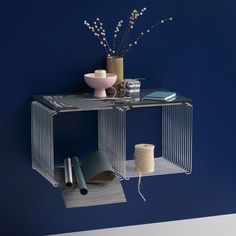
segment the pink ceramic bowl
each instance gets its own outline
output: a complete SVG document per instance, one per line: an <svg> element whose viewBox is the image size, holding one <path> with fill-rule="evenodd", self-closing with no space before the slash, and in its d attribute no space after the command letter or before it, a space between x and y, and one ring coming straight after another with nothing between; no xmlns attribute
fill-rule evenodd
<svg viewBox="0 0 236 236"><path fill-rule="evenodd" d="M107 97L105 89L109 88L113 86L117 79L117 75L109 73L106 74L106 77L102 78L98 77L96 77L94 73L84 74L84 79L88 86L95 89L94 96L95 97L100 98Z"/></svg>

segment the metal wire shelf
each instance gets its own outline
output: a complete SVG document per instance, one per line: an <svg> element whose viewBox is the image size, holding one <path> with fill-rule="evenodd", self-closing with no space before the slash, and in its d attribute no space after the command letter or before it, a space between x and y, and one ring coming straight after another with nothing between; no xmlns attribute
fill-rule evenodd
<svg viewBox="0 0 236 236"><path fill-rule="evenodd" d="M157 107L161 109L162 149L162 155L155 159L155 172L148 174L142 174L146 176L161 175L183 173L192 173L192 121L193 109L191 99L178 95L173 101L143 101L141 97L155 90L142 90L138 97L108 99L93 99L89 94L79 95L36 96L32 102L31 115L31 134L32 156L32 167L56 187L62 185L60 183L62 171L56 171L54 156L54 147L53 126L54 116L60 113L67 112L92 111L98 110L98 149L107 154L117 177L121 180L139 176L134 169L134 161L126 159L126 137L127 115L130 109L144 107ZM119 203L126 200L122 198L117 200ZM122 190L119 190L122 196ZM91 200L96 202L96 199Z"/></svg>
<svg viewBox="0 0 236 236"><path fill-rule="evenodd" d="M161 108L162 118L162 156L155 159L155 172L148 174L144 174L144 176L183 173L192 173L192 105L189 103L182 103L180 104L174 104L170 105L162 104ZM98 117L99 129L99 149L104 152L109 156L113 167L122 179L128 179L132 177L138 177L138 173L135 170L135 165L133 160L127 160L126 153L126 117L130 109L126 107L119 107L118 109L99 111Z"/></svg>

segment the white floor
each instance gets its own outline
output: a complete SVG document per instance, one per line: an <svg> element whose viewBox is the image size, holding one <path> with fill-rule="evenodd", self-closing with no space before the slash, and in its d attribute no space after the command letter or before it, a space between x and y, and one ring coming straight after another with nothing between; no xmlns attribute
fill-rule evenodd
<svg viewBox="0 0 236 236"><path fill-rule="evenodd" d="M107 229L86 231L78 232L63 234L56 234L62 236L125 236L185 236L236 236L236 214L232 214L230 215L226 215L209 217L178 221L159 223L140 225L134 226L113 228Z"/></svg>

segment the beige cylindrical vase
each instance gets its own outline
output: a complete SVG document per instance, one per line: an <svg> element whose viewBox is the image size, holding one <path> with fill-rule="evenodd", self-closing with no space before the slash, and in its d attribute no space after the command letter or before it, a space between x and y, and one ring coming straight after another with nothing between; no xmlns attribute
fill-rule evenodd
<svg viewBox="0 0 236 236"><path fill-rule="evenodd" d="M107 72L117 74L117 80L115 84L114 85L115 88L119 90L121 81L123 80L124 76L123 61L123 57L111 56L112 57L107 57Z"/></svg>

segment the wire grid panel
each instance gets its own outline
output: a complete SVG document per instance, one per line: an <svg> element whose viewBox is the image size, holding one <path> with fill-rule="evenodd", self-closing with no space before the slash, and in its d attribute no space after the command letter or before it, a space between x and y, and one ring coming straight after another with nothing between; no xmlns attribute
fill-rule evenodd
<svg viewBox="0 0 236 236"><path fill-rule="evenodd" d="M122 178L120 179L126 178L126 108L114 108L110 110L102 110L98 111L98 144L99 150L105 153L109 158L112 166L118 177Z"/></svg>
<svg viewBox="0 0 236 236"><path fill-rule="evenodd" d="M188 103L185 104L168 106L162 106L162 156L169 161L182 168L186 170L187 174L192 172L192 120L193 112L192 105Z"/></svg>
<svg viewBox="0 0 236 236"><path fill-rule="evenodd" d="M34 100L31 105L31 134L32 164L32 168L38 171L42 175L57 188L58 184L54 178L54 155L53 132L53 116L57 113L49 109L40 103Z"/></svg>

